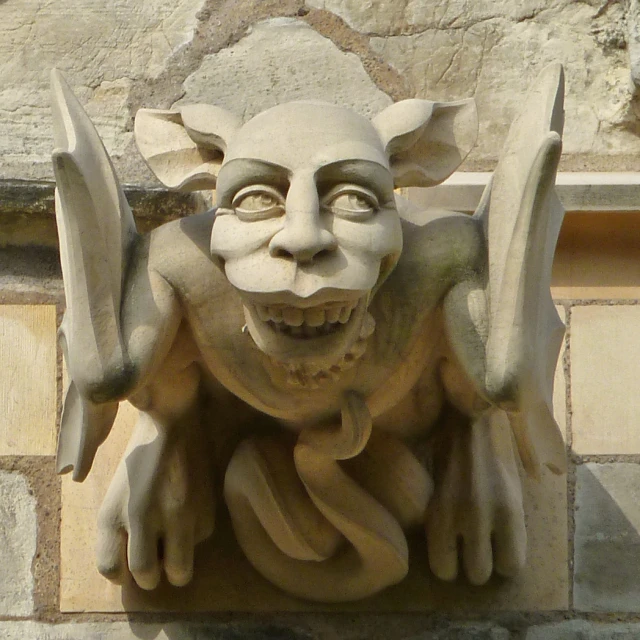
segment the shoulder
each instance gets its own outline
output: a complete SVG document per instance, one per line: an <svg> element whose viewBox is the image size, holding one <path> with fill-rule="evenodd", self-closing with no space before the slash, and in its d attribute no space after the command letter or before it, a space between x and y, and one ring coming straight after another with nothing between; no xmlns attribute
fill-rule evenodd
<svg viewBox="0 0 640 640"><path fill-rule="evenodd" d="M481 268L485 260L485 245L482 227L480 221L466 214L440 209L426 209L414 212L409 216L404 215L402 220L404 245L401 261L412 265L413 268L434 270L441 276L450 275L455 281L456 275Z"/></svg>
<svg viewBox="0 0 640 640"><path fill-rule="evenodd" d="M215 217L213 210L169 222L151 231L145 238L141 251L148 251L148 264L150 269L156 272L177 289L191 288L197 281L210 285L222 286L226 281L223 272L212 260L209 249L211 233Z"/></svg>

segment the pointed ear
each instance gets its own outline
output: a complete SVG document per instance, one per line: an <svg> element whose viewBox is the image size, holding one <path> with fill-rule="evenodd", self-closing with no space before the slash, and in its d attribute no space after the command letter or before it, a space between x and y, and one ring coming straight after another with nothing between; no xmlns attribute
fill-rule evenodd
<svg viewBox="0 0 640 640"><path fill-rule="evenodd" d="M409 99L391 105L373 119L373 124L379 133L388 155L396 187L417 186L427 187L436 185L446 179L462 162L476 143L478 122L474 99L448 103L439 103L416 99Z"/></svg>
<svg viewBox="0 0 640 640"><path fill-rule="evenodd" d="M187 191L215 188L216 178L229 140L242 123L238 117L223 109L210 105L201 104L182 107L177 110L164 110L142 109L136 114L134 130L136 143L141 154L150 168L160 181L169 188Z"/></svg>

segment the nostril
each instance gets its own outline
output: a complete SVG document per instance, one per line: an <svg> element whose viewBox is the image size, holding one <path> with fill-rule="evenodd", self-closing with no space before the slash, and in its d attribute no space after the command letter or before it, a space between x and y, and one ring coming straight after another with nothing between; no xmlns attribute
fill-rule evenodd
<svg viewBox="0 0 640 640"><path fill-rule="evenodd" d="M289 260L293 260L294 257L292 253L291 253L285 249L281 248L276 248L271 251L272 257L281 258Z"/></svg>
<svg viewBox="0 0 640 640"><path fill-rule="evenodd" d="M330 255L331 255L332 251L333 250L328 249L324 249L319 251L319 252L315 254L314 259L321 259Z"/></svg>

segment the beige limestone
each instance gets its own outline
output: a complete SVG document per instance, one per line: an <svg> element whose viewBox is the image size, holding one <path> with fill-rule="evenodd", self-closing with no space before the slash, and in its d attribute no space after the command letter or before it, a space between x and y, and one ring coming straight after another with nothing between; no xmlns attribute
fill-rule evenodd
<svg viewBox="0 0 640 640"><path fill-rule="evenodd" d="M640 306L607 305L603 306L576 306L572 307L570 344L571 354L571 391L573 446L575 452L582 455L599 454L640 454L640 397L637 392L637 373L640 360L640 342L628 338L636 335L640 314Z"/></svg>
<svg viewBox="0 0 640 640"><path fill-rule="evenodd" d="M370 119L346 108L315 101L284 103L247 120L218 106L194 104L167 111L141 109L135 120L136 141L151 170L168 186L185 190L216 188L217 211L167 224L148 236L139 236L114 169L94 127L59 72L52 74L55 139L56 208L67 306L60 333L71 380L62 417L57 465L83 481L101 442L109 436L120 400L127 398L141 411L98 514L97 568L107 578L153 591L164 577L175 587L187 585L194 575L194 547L213 533L215 513L214 475L223 476L222 493L239 547L258 573L288 594L310 601L340 603L367 598L403 581L408 573L411 532L425 528L428 565L435 576L450 583L463 574L472 585L486 584L494 573L513 579L526 564L527 538L519 461L533 479L546 467L561 475L566 465L564 445L552 412L552 378L564 331L549 292L553 251L564 213L553 188L561 149L563 76L561 65L551 65L539 75L509 133L502 158L474 217L437 210L417 211L395 196L394 188L438 185L455 170L473 146L477 124L473 102L401 101ZM442 437L426 437L441 428Z"/></svg>
<svg viewBox="0 0 640 640"><path fill-rule="evenodd" d="M57 357L56 334L56 310L54 305L1 305L0 310L0 361L4 363L0 380L0 455L53 455L55 451L56 427L56 365Z"/></svg>
<svg viewBox="0 0 640 640"><path fill-rule="evenodd" d="M466 165L490 168L498 155L508 127L528 85L540 69L551 62L561 62L566 68L568 80L566 104L567 122L564 137L565 162L572 163L571 155L588 159L601 170L611 170L605 157L614 156L638 157L640 146L634 127L636 118L627 52L605 35L614 26L620 29L623 46L625 38L625 10L620 3L607 3L607 9L598 16L599 3L578 3L568 0L513 2L483 0L471 3L460 0L425 2L419 0L385 1L372 5L358 0L308 0L307 5L333 11L355 29L372 36L371 47L409 80L412 96L446 100L473 95L477 100L480 118L479 144ZM581 170L584 160L576 160L571 166L572 170ZM635 165L630 159L625 167L632 170Z"/></svg>
<svg viewBox="0 0 640 640"><path fill-rule="evenodd" d="M306 99L321 100L348 107L364 115L373 116L391 103L391 99L373 83L355 54L342 52L331 40L320 35L302 21L285 18L277 18L254 25L248 34L237 43L212 55L205 56L200 66L184 82L184 95L174 106L204 102L236 111L241 100L241 116L245 121L260 112L281 103Z"/></svg>
<svg viewBox="0 0 640 640"><path fill-rule="evenodd" d="M156 78L165 68L171 56L192 39L198 10L204 5L203 0L156 0L134 3L124 0L69 0L59 5L35 0L20 0L16 2L3 2L0 6L0 166L1 178L39 178L52 176L48 159L50 148L49 71L55 66L65 70L94 120L112 154L120 156L131 141L131 133L126 130L130 117L127 102L132 81Z"/></svg>

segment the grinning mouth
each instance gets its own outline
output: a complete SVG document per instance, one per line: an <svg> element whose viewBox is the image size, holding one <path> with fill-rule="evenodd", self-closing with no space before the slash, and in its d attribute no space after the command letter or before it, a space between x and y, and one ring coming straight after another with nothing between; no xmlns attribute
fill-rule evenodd
<svg viewBox="0 0 640 640"><path fill-rule="evenodd" d="M271 363L284 371L289 385L311 389L316 389L329 382L339 379L343 372L353 367L366 351L368 339L375 329L375 320L367 310L368 295L361 295L350 299L332 300L316 300L302 299L299 304L291 304L291 300L269 301L266 305L262 302L245 300L245 317L247 330L258 348L269 357Z"/></svg>
<svg viewBox="0 0 640 640"><path fill-rule="evenodd" d="M307 308L303 308L286 305L254 305L259 319L264 322L275 332L290 337L300 339L311 339L332 334L339 330L342 326L348 323L354 310L358 304L359 300L344 302L332 302Z"/></svg>

